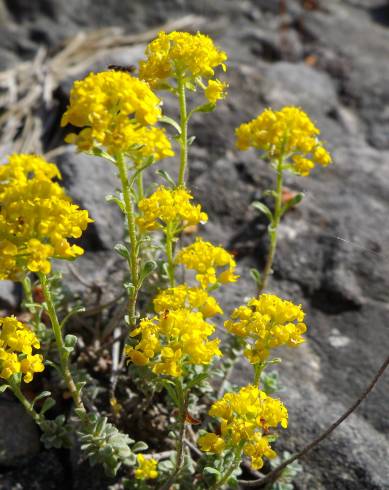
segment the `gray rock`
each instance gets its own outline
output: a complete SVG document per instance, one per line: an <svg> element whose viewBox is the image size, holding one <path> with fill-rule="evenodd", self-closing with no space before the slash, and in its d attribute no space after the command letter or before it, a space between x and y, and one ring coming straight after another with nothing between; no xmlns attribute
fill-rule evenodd
<svg viewBox="0 0 389 490"><path fill-rule="evenodd" d="M265 74L265 82L262 89L266 102L273 107L281 107L287 105L293 105L298 106L307 112L313 115L322 114L327 114L335 108L337 101L336 92L333 84L329 76L325 73L321 73L307 65L300 63L295 64L284 62L273 64Z"/></svg>
<svg viewBox="0 0 389 490"><path fill-rule="evenodd" d="M17 301L17 295L15 289L15 284L10 281L0 281L0 307L5 308L15 308Z"/></svg>
<svg viewBox="0 0 389 490"><path fill-rule="evenodd" d="M115 189L119 188L120 183L116 175L117 171L111 163L103 159L74 152L73 148L69 148L69 151L58 157L57 163L62 173L65 186L68 190L71 197L83 208L87 209L91 217L95 222L90 224L83 238L88 249L95 250L110 249L123 237L123 216L115 204L106 202L105 197L110 194L114 194Z"/></svg>
<svg viewBox="0 0 389 490"><path fill-rule="evenodd" d="M38 430L34 421L26 412L24 408L18 403L2 399L0 402L0 466L18 466L23 461L34 456L39 452L40 446Z"/></svg>

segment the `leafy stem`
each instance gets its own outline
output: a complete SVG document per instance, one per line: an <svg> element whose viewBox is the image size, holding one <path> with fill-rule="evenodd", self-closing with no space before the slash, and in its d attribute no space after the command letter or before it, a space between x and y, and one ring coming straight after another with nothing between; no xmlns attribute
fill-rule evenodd
<svg viewBox="0 0 389 490"><path fill-rule="evenodd" d="M175 286L175 268L173 254L173 240L174 236L173 234L170 226L168 226L166 230L166 241L165 245L167 260L167 270L169 281L170 288Z"/></svg>
<svg viewBox="0 0 389 490"><path fill-rule="evenodd" d="M275 204L274 212L273 212L269 226L269 230L270 246L264 269L261 275L261 278L258 284L258 294L261 294L266 288L269 277L272 272L272 267L276 250L277 243L278 227L279 226L282 214L282 196L283 174L283 155L278 160L276 169L277 175L276 189L274 194Z"/></svg>
<svg viewBox="0 0 389 490"><path fill-rule="evenodd" d="M128 179L126 164L122 154L118 154L116 158L116 164L119 171L119 175L121 183L124 203L124 208L127 220L128 231L130 242L130 254L128 259L131 275L132 288L130 289L129 300L129 323L132 330L136 324L136 305L139 288L138 248L135 221L134 207L131 196L131 191Z"/></svg>
<svg viewBox="0 0 389 490"><path fill-rule="evenodd" d="M242 446L241 443L235 450L233 456L233 458L230 464L229 464L221 478L213 484L210 488L210 490L215 490L221 488L228 480L231 476L232 474L240 464L241 460L241 456Z"/></svg>
<svg viewBox="0 0 389 490"><path fill-rule="evenodd" d="M176 460L173 472L165 483L160 488L160 490L168 490L174 482L182 467L184 450L184 443L186 423L186 418L188 402L188 392L184 390L180 379L175 380L174 391L172 398L177 405L179 411L178 418L178 432L176 444Z"/></svg>
<svg viewBox="0 0 389 490"><path fill-rule="evenodd" d="M60 369L63 377L75 404L76 408L85 413L85 408L81 398L80 391L77 387L70 370L69 359L71 348L65 344L62 334L61 326L60 325L52 296L48 279L46 275L40 272L38 275L43 292L49 317L55 338L59 356L60 364Z"/></svg>
<svg viewBox="0 0 389 490"><path fill-rule="evenodd" d="M188 157L188 138L187 134L188 130L188 121L186 101L185 83L185 79L182 75L178 75L178 94L180 114L180 126L181 132L179 137L180 149L180 165L178 181L178 186L182 186L185 185L185 174L187 165Z"/></svg>
<svg viewBox="0 0 389 490"><path fill-rule="evenodd" d="M36 412L34 408L32 403L25 397L20 388L19 383L15 382L11 377L8 381L9 386L17 399L18 399L25 409L30 415L36 423L40 426L42 422L42 418L39 413Z"/></svg>

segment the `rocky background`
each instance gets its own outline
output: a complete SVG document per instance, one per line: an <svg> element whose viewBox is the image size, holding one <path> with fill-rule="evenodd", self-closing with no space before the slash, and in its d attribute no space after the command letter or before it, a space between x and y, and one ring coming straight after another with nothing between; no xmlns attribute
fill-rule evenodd
<svg viewBox="0 0 389 490"><path fill-rule="evenodd" d="M389 211L389 3L383 0L141 0L0 0L0 68L4 70L34 57L42 44L54 53L64 39L98 27L121 26L126 33L136 34L189 14L196 14L191 27L211 34L229 55L229 97L213 114L196 116L191 128L197 139L191 151L191 186L211 219L203 235L237 252L241 281L226 290L222 301L227 311L254 292L248 269L261 266L266 252L266 223L250 206L272 183L270 170L252 154L234 151L234 127L258 114L266 105L277 108L289 103L300 106L316 121L334 156L334 165L314 172L310 178L289 178L286 185L307 195L300 206L288 214L280 229L280 242L270 289L305 306L309 328L308 342L297 350L280 353L285 360L278 368L284 389L281 395L290 412L290 429L280 438L278 449L293 452L301 448L342 413L362 392L389 351ZM389 490L389 427L388 408L389 376L387 372L368 399L335 433L302 461L304 470L295 481L296 490ZM0 401L0 488L17 490L116 488L101 478L99 471L79 466L59 453L41 449L37 432L20 407L7 397ZM70 194L91 212L96 221L86 237L87 254L74 265L85 279L102 284L108 295L113 292L112 277L122 266L109 250L119 237L121 217L103 198L116 186L114 175L105 162L80 155L70 149L53 159L61 166ZM63 143L58 124L72 80L83 76L83 72L64 79L54 94L54 104L49 111L42 108L42 117L51 122L43 138L43 151L48 151ZM108 54L84 69L103 69L109 62L134 63L142 56L144 44ZM15 307L18 297L9 283L0 283L1 308ZM242 362L233 378L239 383L247 380L248 366ZM67 284L81 291L86 288L67 273ZM174 161L161 164L174 172ZM166 103L166 112L174 114L176 109Z"/></svg>

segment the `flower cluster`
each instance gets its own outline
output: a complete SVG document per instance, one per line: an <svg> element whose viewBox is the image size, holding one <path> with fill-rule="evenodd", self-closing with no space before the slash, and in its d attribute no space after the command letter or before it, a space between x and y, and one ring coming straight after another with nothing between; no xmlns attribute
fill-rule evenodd
<svg viewBox="0 0 389 490"><path fill-rule="evenodd" d="M214 77L216 68L220 66L225 71L226 67L225 62L227 58L227 54L217 48L210 37L200 33L194 35L187 32L172 32L168 34L160 32L155 40L148 45L146 51L147 60L141 62L139 74L141 79L145 80L153 87L163 87L164 82L171 78L181 78L193 85L196 84L205 90L205 95L212 104L225 96L226 84L218 80L210 80L207 87L201 82L201 78L209 79Z"/></svg>
<svg viewBox="0 0 389 490"><path fill-rule="evenodd" d="M156 313L162 313L160 312L180 309L197 310L206 318L212 317L218 314L224 314L216 299L208 295L206 290L199 288L192 288L184 284L163 290L153 299L154 308Z"/></svg>
<svg viewBox="0 0 389 490"><path fill-rule="evenodd" d="M43 357L38 354L32 354L32 350L41 348L39 342L35 334L25 325L20 322L14 317L0 318L0 377L7 380L13 375L19 373L23 373L25 383L32 381L34 373L44 371Z"/></svg>
<svg viewBox="0 0 389 490"><path fill-rule="evenodd" d="M65 193L58 183L52 182L52 178L61 176L57 167L38 156L22 154L11 156L8 162L1 167L0 176L0 279L18 280L27 269L33 272L49 273L51 269L49 258L72 259L82 254L84 250L76 245L70 245L68 238L79 238L91 220L87 211L79 209Z"/></svg>
<svg viewBox="0 0 389 490"><path fill-rule="evenodd" d="M270 349L283 345L294 347L305 341L302 336L305 332L307 328L303 322L304 318L304 313L300 305L295 305L289 301L283 300L274 295L268 294L263 294L256 298L250 299L246 305L236 308L233 312L230 319L225 322L225 328L231 333L244 339L247 344L244 354L252 364L260 363L264 361L268 358Z"/></svg>
<svg viewBox="0 0 389 490"><path fill-rule="evenodd" d="M164 131L158 128L153 127L161 116L161 101L152 91L146 83L124 72L109 71L96 74L91 73L83 80L75 82L70 95L70 103L61 120L62 127L68 124L82 128L79 134L72 133L67 137L66 142L77 144L79 151L89 151L96 147L104 147L112 156L121 153L129 153L135 161L145 156L152 157L156 160L173 154L170 143Z"/></svg>
<svg viewBox="0 0 389 490"><path fill-rule="evenodd" d="M215 402L209 411L209 415L220 419L221 425L221 435L219 436L214 433L207 433L201 436L198 441L199 446L204 452L218 453L230 449L241 448L246 456L250 457L252 467L257 470L263 466L263 457L272 458L276 456L275 452L270 446L270 441L267 435L270 428L275 428L280 424L282 428L287 428L288 418L288 412L282 402L267 395L255 386L251 385L241 388L239 392L225 394L222 399Z"/></svg>
<svg viewBox="0 0 389 490"><path fill-rule="evenodd" d="M235 275L235 271L236 263L232 255L220 246L215 246L208 242L204 241L199 237L194 243L181 249L178 253L175 259L177 264L182 264L187 268L196 271L196 280L200 283L201 287L205 288L218 282L223 283L235 282L239 276ZM224 268L222 272L217 271L218 268Z"/></svg>
<svg viewBox="0 0 389 490"><path fill-rule="evenodd" d="M143 231L154 230L160 228L165 228L170 225L174 228L181 226L185 227L207 221L208 217L206 213L201 211L201 205L194 205L190 202L193 198L189 191L184 188L169 189L161 185L151 196L143 199L139 203L140 216L137 220L139 228Z"/></svg>
<svg viewBox="0 0 389 490"><path fill-rule="evenodd" d="M300 109L295 107L285 107L278 112L268 108L255 119L236 128L236 147L241 150L246 150L250 147L263 151L269 159L275 160L291 158L290 169L303 176L307 176L317 163L325 167L331 163L331 157L318 138L320 132L310 119L308 115Z"/></svg>
<svg viewBox="0 0 389 490"><path fill-rule="evenodd" d="M126 346L126 354L135 365L146 365L151 363L153 372L174 377L182 376L185 364L200 365L209 364L214 356L220 356L219 339L209 340L208 337L214 333L214 326L206 322L200 312L194 312L183 308L175 310L161 312L159 316L151 319L142 319L139 326L129 334L132 338L141 335L141 339L134 347Z"/></svg>
<svg viewBox="0 0 389 490"><path fill-rule="evenodd" d="M158 478L158 474L157 467L158 463L155 459L151 458L147 458L142 454L138 454L137 457L138 467L135 471L135 478L139 480L154 479Z"/></svg>

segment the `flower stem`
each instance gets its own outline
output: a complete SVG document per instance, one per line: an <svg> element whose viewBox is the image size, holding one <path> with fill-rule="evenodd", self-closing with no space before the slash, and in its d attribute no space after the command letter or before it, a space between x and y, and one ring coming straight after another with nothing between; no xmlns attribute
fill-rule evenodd
<svg viewBox="0 0 389 490"><path fill-rule="evenodd" d="M165 246L167 259L167 270L169 278L169 283L170 287L174 287L175 285L175 268L173 256L173 238L170 227L168 226L166 230L166 242Z"/></svg>
<svg viewBox="0 0 389 490"><path fill-rule="evenodd" d="M46 275L42 273L37 273L42 287L45 300L47 307L47 312L49 316L54 334L58 351L60 362L60 366L63 377L75 404L78 409L85 411L85 408L81 398L80 392L77 388L71 373L69 365L69 353L66 349L62 335L61 327L58 319L53 300L48 282L48 279Z"/></svg>
<svg viewBox="0 0 389 490"><path fill-rule="evenodd" d="M261 280L258 286L258 294L261 294L266 288L269 277L272 272L272 267L276 250L278 229L281 217L282 201L282 195L283 173L282 174L283 157L280 157L277 167L277 178L275 196L275 207L272 220L269 226L269 230L270 246L264 269L261 276Z"/></svg>
<svg viewBox="0 0 389 490"><path fill-rule="evenodd" d="M12 382L11 379L8 381L10 387L12 391L16 397L20 402L36 423L39 425L41 424L42 420L41 416L35 411L32 405L22 392L21 392L19 384L15 382Z"/></svg>
<svg viewBox="0 0 389 490"><path fill-rule="evenodd" d="M254 383L252 383L256 386L258 386L260 381L260 377L264 367L264 363L260 363L262 362L254 364Z"/></svg>
<svg viewBox="0 0 389 490"><path fill-rule="evenodd" d="M176 443L176 460L175 467L173 472L165 483L161 486L159 490L168 490L174 482L181 469L183 461L184 447L184 442L186 423L186 417L188 401L188 393L184 392L182 387L181 380L177 380L175 384L177 400L178 400L179 418L179 424L178 435Z"/></svg>
<svg viewBox="0 0 389 490"><path fill-rule="evenodd" d="M136 305L139 288L139 278L137 245L137 239L135 223L134 208L130 192L130 188L127 173L126 165L122 154L120 154L116 157L116 161L119 172L119 176L121 181L125 210L130 241L130 251L129 264L131 275L131 280L133 287L129 299L129 323L132 330L136 326Z"/></svg>
<svg viewBox="0 0 389 490"><path fill-rule="evenodd" d="M22 285L24 297L24 304L28 304L32 305L27 308L32 315L32 322L34 329L35 333L38 333L40 324L40 316L38 308L33 305L34 301L31 282L30 278L26 274L22 280Z"/></svg>
<svg viewBox="0 0 389 490"><path fill-rule="evenodd" d="M226 471L220 480L216 481L210 488L210 490L215 490L222 487L228 480L233 472L237 468L240 463L241 459L241 446L239 446L236 451L234 455L233 459L229 466L227 467Z"/></svg>
<svg viewBox="0 0 389 490"><path fill-rule="evenodd" d="M187 135L188 129L188 122L186 102L185 84L185 80L182 76L178 76L178 91L180 114L180 122L181 132L179 141L180 143L180 165L178 181L178 186L182 186L185 185L185 174L187 165L188 157L188 139Z"/></svg>

